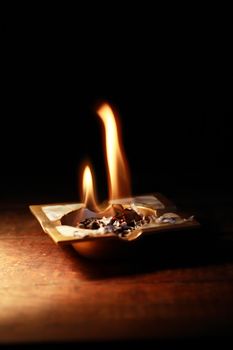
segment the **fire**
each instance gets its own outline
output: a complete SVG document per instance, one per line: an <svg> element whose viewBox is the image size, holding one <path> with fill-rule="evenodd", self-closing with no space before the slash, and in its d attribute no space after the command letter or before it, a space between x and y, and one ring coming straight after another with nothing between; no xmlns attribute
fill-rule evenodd
<svg viewBox="0 0 233 350"><path fill-rule="evenodd" d="M83 172L83 181L82 185L83 197L85 205L88 208L95 211L98 211L98 207L96 203L96 199L94 187L93 178L91 170L89 165L86 165Z"/></svg>
<svg viewBox="0 0 233 350"><path fill-rule="evenodd" d="M105 134L106 156L108 169L109 187L109 193L110 199L116 199L124 197L130 196L130 189L129 172L126 158L124 154L123 147L118 131L116 117L113 112L110 106L105 103L99 108L98 113L104 124Z"/></svg>
<svg viewBox="0 0 233 350"><path fill-rule="evenodd" d="M130 189L129 172L127 163L119 133L119 123L116 118L111 108L108 104L104 104L98 109L98 114L102 121L103 121L105 133L106 157L108 172L108 178L109 200L117 199L125 197L129 197L131 193ZM93 210L96 212L100 211L96 201L95 191L93 179L92 172L89 165L86 165L83 172L82 195L86 208Z"/></svg>

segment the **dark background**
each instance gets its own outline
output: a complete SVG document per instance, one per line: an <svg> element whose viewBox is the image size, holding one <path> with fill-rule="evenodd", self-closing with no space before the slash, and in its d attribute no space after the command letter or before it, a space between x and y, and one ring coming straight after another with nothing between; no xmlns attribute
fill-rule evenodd
<svg viewBox="0 0 233 350"><path fill-rule="evenodd" d="M5 200L18 199L33 202L40 200L79 200L78 180L79 166L86 157L91 161L95 170L99 199L106 199L107 191L102 136L102 125L95 112L97 104L104 100L112 103L119 112L125 148L131 171L133 194L161 191L169 196L177 192L192 189L220 188L229 192L231 187L232 96L229 34L231 30L228 18L221 17L210 20L211 16L188 17L160 16L154 13L128 13L113 17L105 17L103 22L98 18L78 16L76 21L57 19L6 20L2 27L2 72L1 135L1 183L0 187L1 195Z"/></svg>
<svg viewBox="0 0 233 350"><path fill-rule="evenodd" d="M133 193L138 194L159 191L196 216L204 229L195 244L178 241L168 249L166 263L176 266L169 257L178 255L183 267L216 264L216 274L211 272L211 279L222 284L225 277L219 279L218 265L232 260L232 95L231 21L226 8L222 14L219 8L212 14L213 6L206 11L202 8L167 8L163 10L135 5L126 9L110 4L100 16L91 5L85 13L71 9L69 15L43 10L43 15L38 16L37 10L25 9L25 15L19 14L12 17L12 12L3 20L1 35L1 80L0 155L0 199L4 207L22 205L46 203L80 200L78 184L79 167L87 156L92 163L96 173L97 189L100 200L106 199L107 191L102 136L102 126L96 114L96 105L102 101L113 103L121 118L124 145L131 171ZM219 297L219 289L213 292L215 283L210 291L213 303L223 302L224 307L222 319L228 326L226 333L233 327L227 321L229 300ZM223 241L217 238L229 235L229 240ZM209 318L214 314L208 302ZM190 284L194 279L190 270ZM208 329L209 322L203 332Z"/></svg>

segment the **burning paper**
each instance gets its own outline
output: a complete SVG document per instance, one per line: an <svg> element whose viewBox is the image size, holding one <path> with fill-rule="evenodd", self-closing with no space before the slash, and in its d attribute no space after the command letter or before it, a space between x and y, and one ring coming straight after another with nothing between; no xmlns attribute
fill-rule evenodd
<svg viewBox="0 0 233 350"><path fill-rule="evenodd" d="M194 226L198 223L192 217L186 218L176 213L176 207L160 194L153 195L131 196L130 179L130 173L122 142L120 135L120 125L118 120L111 107L107 104L103 104L97 112L103 124L106 156L106 167L108 175L108 187L109 197L108 204L104 206L97 202L96 196L94 176L91 164L85 164L82 173L82 182L81 191L82 203L77 203L46 206L30 206L31 210L37 217L45 231L57 242L71 241L91 237L101 237L109 235L130 240L139 237L141 233L153 231L170 229L179 226L180 228Z"/></svg>

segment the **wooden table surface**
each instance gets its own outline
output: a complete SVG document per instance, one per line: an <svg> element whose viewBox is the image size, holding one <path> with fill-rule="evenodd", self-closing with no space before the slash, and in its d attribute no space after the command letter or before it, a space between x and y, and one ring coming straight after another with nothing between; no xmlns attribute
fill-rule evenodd
<svg viewBox="0 0 233 350"><path fill-rule="evenodd" d="M106 261L93 261L80 256L71 246L59 247L44 233L36 220L29 211L27 204L3 203L0 207L0 340L0 344L19 343L65 342L130 341L208 337L212 338L230 336L232 332L233 318L233 229L232 220L232 199L224 197L217 207L213 203L213 196L193 195L190 201L190 196L175 198L180 203L193 211L202 222L202 230L168 234L162 236L143 239L129 252L129 258Z"/></svg>

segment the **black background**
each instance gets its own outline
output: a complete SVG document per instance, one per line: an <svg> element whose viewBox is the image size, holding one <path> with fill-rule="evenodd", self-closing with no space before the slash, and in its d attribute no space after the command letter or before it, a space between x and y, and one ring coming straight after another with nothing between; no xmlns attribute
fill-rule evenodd
<svg viewBox="0 0 233 350"><path fill-rule="evenodd" d="M118 110L121 120L124 145L131 171L133 192L137 194L156 191L162 191L168 195L191 188L203 189L207 187L229 190L231 185L232 99L230 52L230 20L222 16L212 19L210 14L191 18L189 14L177 16L165 13L161 15L155 11L135 14L132 8L130 13L123 11L115 16L96 17L87 13L84 19L80 13L74 21L60 17L19 20L7 19L2 27L2 46L1 141L1 165L0 186L1 196L6 199L19 199L34 202L41 200L75 200L79 198L78 181L80 164L88 157L95 170L99 199L106 199L107 192L101 123L96 114L96 106L102 101L109 101Z"/></svg>
<svg viewBox="0 0 233 350"><path fill-rule="evenodd" d="M0 199L4 206L22 204L34 204L79 200L79 169L84 159L89 158L95 170L99 200L107 198L106 173L103 150L102 127L96 113L96 106L102 101L110 102L119 112L125 149L131 171L133 193L138 194L157 191L177 200L192 213L209 218L210 234L212 226L221 227L230 223L232 215L232 79L231 37L232 29L229 9L209 8L205 12L203 8L175 8L168 7L163 10L135 4L127 8L112 4L97 12L92 3L87 11L78 10L57 14L54 9L49 13L45 7L39 15L39 9L25 9L25 14L8 14L2 22L1 33L1 99L0 130ZM229 254L220 249L215 258L228 259ZM228 219L222 223L222 217ZM215 254L215 249L208 254Z"/></svg>

